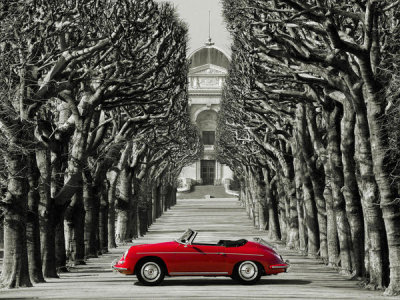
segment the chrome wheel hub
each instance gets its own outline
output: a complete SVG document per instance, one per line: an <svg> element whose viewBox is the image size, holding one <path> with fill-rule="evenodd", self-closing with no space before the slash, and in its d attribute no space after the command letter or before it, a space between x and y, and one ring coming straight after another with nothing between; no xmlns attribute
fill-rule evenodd
<svg viewBox="0 0 400 300"><path fill-rule="evenodd" d="M159 277L161 273L161 270L158 264L153 262L148 262L144 264L141 269L141 274L143 278L147 281L152 282L156 281Z"/></svg>
<svg viewBox="0 0 400 300"><path fill-rule="evenodd" d="M252 280L257 277L258 273L258 269L257 265L253 262L247 261L248 262L243 262L239 267L239 274L242 279L246 281L248 281Z"/></svg>

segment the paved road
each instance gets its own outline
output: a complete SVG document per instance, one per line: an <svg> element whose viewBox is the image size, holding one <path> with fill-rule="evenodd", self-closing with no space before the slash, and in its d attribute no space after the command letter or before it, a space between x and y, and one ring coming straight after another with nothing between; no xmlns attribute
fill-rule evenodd
<svg viewBox="0 0 400 300"><path fill-rule="evenodd" d="M309 259L298 255L293 252L278 248L285 259L290 259L292 266L290 272L276 276L263 277L257 285L251 286L243 286L228 278L208 278L204 277L166 278L162 286L152 287L146 287L139 284L134 276L126 276L110 271L110 262L121 255L129 246L125 245L113 250L109 253L99 258L88 260L87 265L78 267L69 273L60 274L60 279L49 279L46 283L37 285L33 288L29 288L13 290L0 290L0 298L5 299L133 299L388 299L381 296L382 292L373 292L361 289L355 281L349 281L335 272L327 268L317 260ZM167 212L153 225L146 236L135 241L135 243L145 243L172 240L188 227L200 231L198 238L204 241L216 241L222 238L250 238L261 234L254 230L250 221L236 199L223 199L213 198L205 199L179 200L177 205Z"/></svg>

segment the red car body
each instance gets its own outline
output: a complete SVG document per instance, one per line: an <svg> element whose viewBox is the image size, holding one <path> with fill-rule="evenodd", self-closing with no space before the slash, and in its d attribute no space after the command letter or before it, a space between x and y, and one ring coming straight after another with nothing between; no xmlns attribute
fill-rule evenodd
<svg viewBox="0 0 400 300"><path fill-rule="evenodd" d="M181 238L174 241L152 244L133 245L116 264L113 264L113 268L124 274L130 274L139 275L138 278L142 283L152 285L160 283L154 283L143 281L141 277L146 277L146 269L142 273L143 276L140 276L140 268L144 268L145 262L152 261L156 261L164 275L171 276L229 276L238 279L244 283L253 283L253 280L240 280L242 276L235 276L235 273L241 273L237 269L239 265L246 273L246 265L252 271L259 272L257 281L260 276L276 274L286 272L289 266L275 250L268 246L264 240L260 239L255 242L244 240L233 241L225 240L221 240L217 244L199 243L194 242L197 232L188 229ZM244 266L243 262L249 262ZM158 272L156 267L153 271ZM256 264L256 268L251 266Z"/></svg>

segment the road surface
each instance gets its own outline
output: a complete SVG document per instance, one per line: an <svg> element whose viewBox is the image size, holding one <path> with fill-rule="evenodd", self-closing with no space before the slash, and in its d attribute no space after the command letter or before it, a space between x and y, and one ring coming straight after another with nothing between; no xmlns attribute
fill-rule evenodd
<svg viewBox="0 0 400 300"><path fill-rule="evenodd" d="M281 274L274 276L263 277L258 284L251 286L242 286L229 278L185 277L166 278L161 286L151 287L143 286L138 283L135 276L126 276L111 271L110 264L115 258L119 258L129 245L121 245L116 249L112 249L109 253L87 261L87 265L74 268L71 272L60 274L60 279L48 279L46 283L36 285L32 288L24 288L12 290L0 290L0 299L309 299L389 299L382 296L382 292L370 291L360 288L358 282L349 280L323 265L320 261L301 256L278 245L279 253L286 259L290 259L291 267L288 273ZM198 239L204 241L216 241L220 239L250 238L261 235L259 231L254 230L252 223L239 203L237 199L228 199L213 198L209 199L180 199L176 205L153 224L146 236L134 241L134 243L149 243L172 240L179 236L187 227L199 231Z"/></svg>

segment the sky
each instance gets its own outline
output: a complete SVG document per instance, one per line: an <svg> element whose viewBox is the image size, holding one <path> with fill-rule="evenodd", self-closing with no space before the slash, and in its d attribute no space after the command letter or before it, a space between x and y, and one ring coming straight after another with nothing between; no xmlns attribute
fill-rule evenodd
<svg viewBox="0 0 400 300"><path fill-rule="evenodd" d="M222 15L222 5L219 0L165 0L161 2L170 2L175 5L180 16L189 26L189 54L193 51L202 46L208 39L208 28L209 10L211 13L211 37L216 46L230 53L230 42L231 44L230 36L226 28Z"/></svg>

